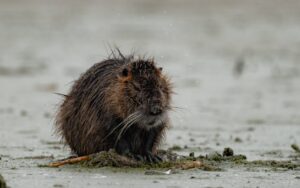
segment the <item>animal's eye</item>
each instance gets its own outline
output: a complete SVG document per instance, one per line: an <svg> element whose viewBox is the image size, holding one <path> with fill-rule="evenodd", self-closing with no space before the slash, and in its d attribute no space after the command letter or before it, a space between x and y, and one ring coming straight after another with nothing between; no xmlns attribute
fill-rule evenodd
<svg viewBox="0 0 300 188"><path fill-rule="evenodd" d="M122 76L127 77L128 76L128 72L129 72L127 68L124 68L122 71Z"/></svg>

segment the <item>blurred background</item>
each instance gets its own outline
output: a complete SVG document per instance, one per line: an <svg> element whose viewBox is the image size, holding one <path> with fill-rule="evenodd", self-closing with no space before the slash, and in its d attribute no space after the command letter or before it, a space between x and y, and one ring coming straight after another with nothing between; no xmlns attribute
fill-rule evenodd
<svg viewBox="0 0 300 188"><path fill-rule="evenodd" d="M118 46L125 55L134 51L138 54L152 56L171 78L174 84L176 94L173 99L174 106L181 107L170 114L174 125L167 136L164 148L176 145L188 148L195 148L197 153L207 153L214 150L221 150L227 146L231 146L239 153L246 154L249 159L283 159L289 157L290 144L300 142L300 61L300 1L294 0L243 0L202 0L198 1L188 0L155 0L149 1L131 0L127 1L121 0L102 1L90 0L83 1L75 0L0 0L0 7L0 145L0 154L14 158L22 156L43 155L52 155L56 157L69 156L68 148L56 143L59 139L53 135L53 117L62 98L52 93L67 93L75 79L93 64L102 60L109 55L109 46ZM268 151L281 151L274 156Z"/></svg>

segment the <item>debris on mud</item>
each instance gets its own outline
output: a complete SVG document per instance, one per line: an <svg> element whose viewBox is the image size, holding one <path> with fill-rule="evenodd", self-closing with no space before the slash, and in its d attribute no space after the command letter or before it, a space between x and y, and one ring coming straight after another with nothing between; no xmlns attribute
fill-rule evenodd
<svg viewBox="0 0 300 188"><path fill-rule="evenodd" d="M61 145L62 143L63 142L57 141L53 141L41 140L41 143L47 145Z"/></svg>
<svg viewBox="0 0 300 188"><path fill-rule="evenodd" d="M234 65L233 72L235 76L241 76L243 74L245 67L245 59L243 57L239 57L236 61Z"/></svg>
<svg viewBox="0 0 300 188"><path fill-rule="evenodd" d="M172 151L179 151L183 149L183 148L178 145L175 145L171 147L167 150Z"/></svg>
<svg viewBox="0 0 300 188"><path fill-rule="evenodd" d="M238 143L242 143L243 141L241 138L237 137L234 139L234 142Z"/></svg>
<svg viewBox="0 0 300 188"><path fill-rule="evenodd" d="M65 159L50 163L51 164L45 165L38 165L41 167L57 167L62 166L68 164L72 164L77 163L88 160L92 159L89 157L91 156L83 156L81 157L72 157Z"/></svg>
<svg viewBox="0 0 300 188"><path fill-rule="evenodd" d="M17 159L54 159L54 156L52 155L39 155L37 156L28 156L16 158Z"/></svg>
<svg viewBox="0 0 300 188"><path fill-rule="evenodd" d="M300 149L298 145L296 144L292 144L291 147L295 152L300 153Z"/></svg>
<svg viewBox="0 0 300 188"><path fill-rule="evenodd" d="M220 170L220 168L207 164L202 160L196 157L182 156L172 152L169 150L162 150L158 151L158 155L164 160L159 163L149 163L142 161L138 161L132 158L124 156L117 154L113 149L108 151L104 151L86 156L77 157L65 160L58 161L51 163L47 165L39 165L42 167L57 167L62 166L68 164L73 164L75 163L87 167L120 167L143 168L152 168L163 169L168 168L168 169L172 168L186 170L190 169L195 168L212 171Z"/></svg>
<svg viewBox="0 0 300 188"><path fill-rule="evenodd" d="M6 183L4 179L0 173L0 188L6 188L6 186L7 188Z"/></svg>
<svg viewBox="0 0 300 188"><path fill-rule="evenodd" d="M245 155L228 155L230 156L223 155L223 157L220 153L216 152L214 152L209 154L204 157L206 160L213 161L221 162L228 161L234 162L239 161L245 161L247 159ZM225 155L226 153L226 148L224 149L225 151ZM201 157L200 155L199 157ZM233 150L232 151L233 153Z"/></svg>
<svg viewBox="0 0 300 188"><path fill-rule="evenodd" d="M196 168L201 168L206 166L207 168L208 166L209 165L204 165L204 163L200 161L196 160L198 161L187 161L181 165L181 169L184 170L186 170Z"/></svg>
<svg viewBox="0 0 300 188"><path fill-rule="evenodd" d="M162 169L179 169L183 170L194 169L200 169L206 171L223 171L223 169L235 167L256 168L269 168L272 170L282 169L285 170L292 170L300 168L300 164L292 161L259 160L253 161L247 161L247 157L241 154L235 155L233 149L229 148L224 148L223 155L217 152L214 152L204 156L186 155L180 155L173 152L170 149L166 150L159 150L158 154L164 161L157 163L150 163L143 161L138 161L130 157L123 156L116 153L115 150L104 151L97 153L85 156L77 157L73 157L63 160L58 161L45 165L40 165L40 167L59 167L65 165L76 164L82 167L89 167L93 168L106 167L116 167L120 168L125 167L129 168Z"/></svg>
<svg viewBox="0 0 300 188"><path fill-rule="evenodd" d="M175 172L170 169L166 171L162 171L150 170L145 171L145 175L169 175L174 173Z"/></svg>
<svg viewBox="0 0 300 188"><path fill-rule="evenodd" d="M229 148L224 148L223 155L224 156L233 156L234 154L234 153L233 149L228 147Z"/></svg>
<svg viewBox="0 0 300 188"><path fill-rule="evenodd" d="M267 160L257 160L253 161L245 161L244 163L240 163L246 165L248 167L267 167L272 168L272 170L282 169L289 170L299 169L300 168L300 164L298 163L294 163L291 161L285 161Z"/></svg>

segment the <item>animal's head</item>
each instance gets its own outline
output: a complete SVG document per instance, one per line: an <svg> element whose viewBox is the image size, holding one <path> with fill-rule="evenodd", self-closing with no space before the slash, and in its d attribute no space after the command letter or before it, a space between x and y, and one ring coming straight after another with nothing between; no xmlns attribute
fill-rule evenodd
<svg viewBox="0 0 300 188"><path fill-rule="evenodd" d="M119 70L118 80L120 84L120 89L123 97L121 101L123 112L127 112L123 115L130 118L136 118L139 125L143 126L145 128L149 128L157 126L161 124L167 120L167 113L170 108L170 103L172 90L171 89L171 85L167 77L163 73L161 68L156 67L155 63L151 60L135 60L122 66ZM128 117L131 115L133 117Z"/></svg>

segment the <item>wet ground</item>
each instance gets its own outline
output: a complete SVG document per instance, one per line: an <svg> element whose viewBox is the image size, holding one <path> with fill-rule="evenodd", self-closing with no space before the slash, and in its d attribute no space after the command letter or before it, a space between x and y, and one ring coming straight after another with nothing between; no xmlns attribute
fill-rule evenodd
<svg viewBox="0 0 300 188"><path fill-rule="evenodd" d="M109 49L108 44L118 45L125 54L134 51L138 53L154 56L157 61L171 77L175 87L174 106L179 107L171 114L173 126L167 135L163 148L168 148L176 145L189 147L178 152L187 153L194 151L196 155L204 155L216 151L222 152L224 147L232 147L236 153L245 154L249 160L292 160L299 164L299 158L290 145L295 143L300 145L300 24L300 2L295 0L277 1L240 1L236 0L214 1L209 0L193 1L114 1L42 1L36 0L20 1L0 0L0 86L0 173L10 187L97 187L165 187L169 188L190 187L300 187L300 169L288 170L275 170L271 168L245 168L238 166L231 166L221 172L209 172L201 170L188 170L169 175L145 175L144 169L85 168L75 167L53 168L41 168L37 165L69 156L69 150L60 143L58 138L53 134L53 118L61 98L53 92L66 93L76 78L89 67L107 56Z"/></svg>

